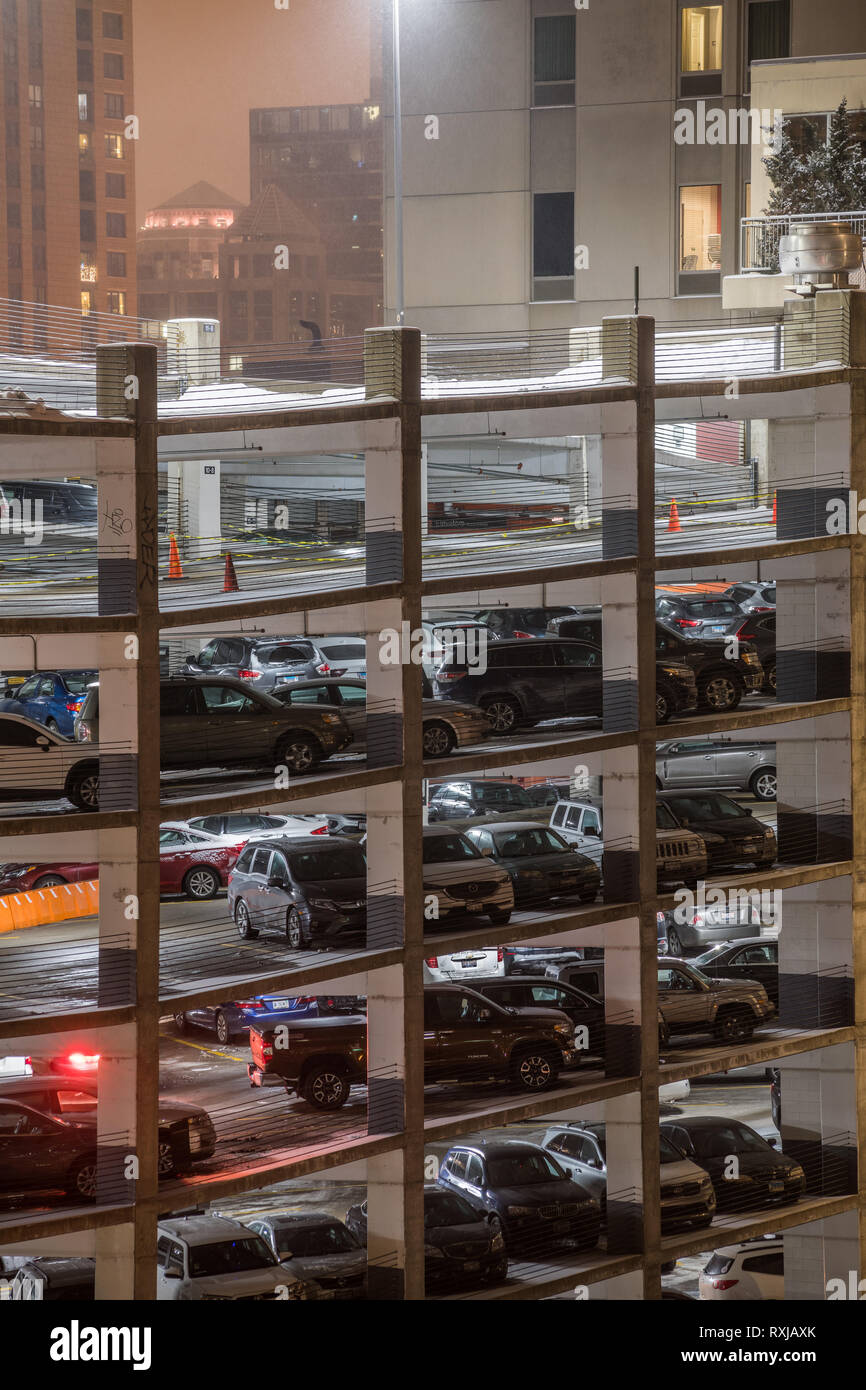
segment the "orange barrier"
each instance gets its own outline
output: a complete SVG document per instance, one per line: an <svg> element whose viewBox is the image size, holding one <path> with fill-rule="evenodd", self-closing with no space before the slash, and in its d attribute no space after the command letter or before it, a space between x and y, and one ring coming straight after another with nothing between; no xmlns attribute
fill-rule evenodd
<svg viewBox="0 0 866 1390"><path fill-rule="evenodd" d="M681 531L681 527L676 500L674 497L671 502L668 526L666 528L668 532L677 532Z"/></svg>
<svg viewBox="0 0 866 1390"><path fill-rule="evenodd" d="M167 579L172 580L183 579L183 573L179 555L178 547L174 533L170 533L169 542L169 566Z"/></svg>
<svg viewBox="0 0 866 1390"><path fill-rule="evenodd" d="M86 880L77 883L57 885L23 893L0 896L0 934L28 927L52 924L96 914L99 907L99 880Z"/></svg>
<svg viewBox="0 0 866 1390"><path fill-rule="evenodd" d="M772 522L774 525L777 521L777 496L775 490L774 493L772 507Z"/></svg>
<svg viewBox="0 0 866 1390"><path fill-rule="evenodd" d="M239 591L239 586L231 554L230 552L226 552L226 559L223 592L235 592Z"/></svg>

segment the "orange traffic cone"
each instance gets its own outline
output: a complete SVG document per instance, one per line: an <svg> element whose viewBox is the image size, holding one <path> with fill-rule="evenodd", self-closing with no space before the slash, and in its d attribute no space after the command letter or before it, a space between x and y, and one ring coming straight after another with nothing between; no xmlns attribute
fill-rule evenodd
<svg viewBox="0 0 866 1390"><path fill-rule="evenodd" d="M772 521L774 525L777 521L777 498L775 490L774 493L772 507Z"/></svg>
<svg viewBox="0 0 866 1390"><path fill-rule="evenodd" d="M226 559L223 592L234 592L239 591L239 586L232 558L230 552L226 552Z"/></svg>
<svg viewBox="0 0 866 1390"><path fill-rule="evenodd" d="M169 558L169 567L167 579L172 580L184 579L183 573L181 565L177 543L174 533L170 533Z"/></svg>
<svg viewBox="0 0 866 1390"><path fill-rule="evenodd" d="M672 498L670 509L668 528L666 528L668 532L680 532L682 528L680 522L677 506L676 499Z"/></svg>

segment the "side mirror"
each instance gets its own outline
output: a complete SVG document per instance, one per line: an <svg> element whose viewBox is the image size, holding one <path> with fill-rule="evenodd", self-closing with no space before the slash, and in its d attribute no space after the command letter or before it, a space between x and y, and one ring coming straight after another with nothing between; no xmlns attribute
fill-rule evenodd
<svg viewBox="0 0 866 1390"><path fill-rule="evenodd" d="M183 660L189 664L198 665L198 660L197 656L189 653L184 655Z"/></svg>
<svg viewBox="0 0 866 1390"><path fill-rule="evenodd" d="M770 1146L775 1149L779 1147L778 1141L776 1137L772 1136L767 1141Z"/></svg>
<svg viewBox="0 0 866 1390"><path fill-rule="evenodd" d="M44 751L48 751L51 747L51 741L45 736L39 735L36 740L37 745Z"/></svg>

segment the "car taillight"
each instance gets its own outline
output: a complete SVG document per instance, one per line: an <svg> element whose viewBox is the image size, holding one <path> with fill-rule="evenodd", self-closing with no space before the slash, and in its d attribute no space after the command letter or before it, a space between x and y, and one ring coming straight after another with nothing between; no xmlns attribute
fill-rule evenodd
<svg viewBox="0 0 866 1390"><path fill-rule="evenodd" d="M262 1000L251 1000L236 1003L235 1007L246 1010L264 1010L267 1006Z"/></svg>
<svg viewBox="0 0 866 1390"><path fill-rule="evenodd" d="M330 675L333 677L341 677L347 674L347 668L330 668Z"/></svg>
<svg viewBox="0 0 866 1390"><path fill-rule="evenodd" d="M323 825L316 828L309 832L314 835L324 835L328 834L328 825Z"/></svg>
<svg viewBox="0 0 866 1390"><path fill-rule="evenodd" d="M504 951L502 947L498 947L497 950L497 962L501 964L504 959Z"/></svg>
<svg viewBox="0 0 866 1390"><path fill-rule="evenodd" d="M330 666L326 661L315 668L318 673L323 674L328 674L332 671Z"/></svg>
<svg viewBox="0 0 866 1390"><path fill-rule="evenodd" d="M80 1070L87 1070L96 1067L100 1059L100 1054L84 1054L81 1052L73 1052L68 1055L67 1062L73 1069Z"/></svg>
<svg viewBox="0 0 866 1390"><path fill-rule="evenodd" d="M71 713L76 713L80 707L81 701L70 701L66 702L66 710Z"/></svg>
<svg viewBox="0 0 866 1390"><path fill-rule="evenodd" d="M92 733L89 725L85 723L79 723L76 729L76 734L78 741L92 741Z"/></svg>
<svg viewBox="0 0 866 1390"><path fill-rule="evenodd" d="M438 956L432 956L425 959L425 963L428 967L433 969L438 968Z"/></svg>
<svg viewBox="0 0 866 1390"><path fill-rule="evenodd" d="M721 1279L712 1279L710 1282L712 1288L721 1291L725 1291L735 1286L739 1281L736 1279L731 1280Z"/></svg>
<svg viewBox="0 0 866 1390"><path fill-rule="evenodd" d="M437 671L435 676L436 682L441 682L459 679L465 675L464 670L453 670Z"/></svg>
<svg viewBox="0 0 866 1390"><path fill-rule="evenodd" d="M776 610L770 606L757 606L752 608L752 613L774 612Z"/></svg>
<svg viewBox="0 0 866 1390"><path fill-rule="evenodd" d="M532 639L532 634L519 630L515 630L513 634L514 637L520 639Z"/></svg>
<svg viewBox="0 0 866 1390"><path fill-rule="evenodd" d="M701 620L691 620L682 618L678 618L674 620L680 627L697 627L701 626Z"/></svg>
<svg viewBox="0 0 866 1390"><path fill-rule="evenodd" d="M261 672L248 669L240 669L238 673L239 678L245 680L252 680L259 679L262 673Z"/></svg>

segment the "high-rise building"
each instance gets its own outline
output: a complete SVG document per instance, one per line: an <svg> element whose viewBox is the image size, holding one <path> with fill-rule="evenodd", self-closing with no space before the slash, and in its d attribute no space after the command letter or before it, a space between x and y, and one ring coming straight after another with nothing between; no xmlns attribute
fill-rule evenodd
<svg viewBox="0 0 866 1390"><path fill-rule="evenodd" d="M142 317L162 320L193 317L216 318L220 316L219 291L220 253L226 234L243 204L229 194L204 181L199 181L148 212L137 239L138 308Z"/></svg>
<svg viewBox="0 0 866 1390"><path fill-rule="evenodd" d="M107 0L106 4L69 0L1 0L0 17L3 50L0 77L2 160L0 190L0 297L79 309L84 316L97 312L125 315L135 313L134 151L137 134L132 93L132 0ZM28 316L20 333L45 339L46 327Z"/></svg>

